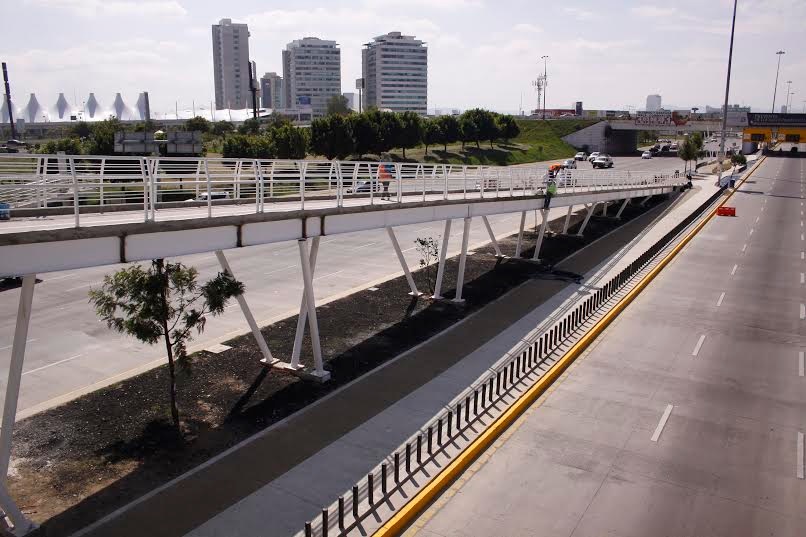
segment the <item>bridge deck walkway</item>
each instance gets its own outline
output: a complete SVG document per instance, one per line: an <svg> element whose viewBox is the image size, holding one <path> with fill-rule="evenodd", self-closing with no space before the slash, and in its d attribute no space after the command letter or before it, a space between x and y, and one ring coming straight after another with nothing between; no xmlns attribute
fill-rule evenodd
<svg viewBox="0 0 806 537"><path fill-rule="evenodd" d="M738 218L714 218L557 383L513 427L485 461L479 461L409 529L407 535L473 537L507 535L595 537L681 536L798 536L806 529L803 433L806 428L806 387L803 369L806 290L804 283L804 190L806 163L793 159L768 159L732 198Z"/></svg>

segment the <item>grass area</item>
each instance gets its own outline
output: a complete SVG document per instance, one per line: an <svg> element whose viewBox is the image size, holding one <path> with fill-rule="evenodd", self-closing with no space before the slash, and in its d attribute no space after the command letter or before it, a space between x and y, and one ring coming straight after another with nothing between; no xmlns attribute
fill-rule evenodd
<svg viewBox="0 0 806 537"><path fill-rule="evenodd" d="M464 151L459 144L449 144L446 152L442 146L430 147L427 155L423 146L406 151L406 161L453 164L478 164L509 165L569 158L576 154L576 149L563 141L562 137L593 124L596 120L581 120L577 119L544 121L540 120L522 120L517 120L521 132L519 136L508 142L500 141L490 146L489 142L481 142L479 149L473 144L466 144ZM402 150L393 150L391 154L395 160L403 160Z"/></svg>

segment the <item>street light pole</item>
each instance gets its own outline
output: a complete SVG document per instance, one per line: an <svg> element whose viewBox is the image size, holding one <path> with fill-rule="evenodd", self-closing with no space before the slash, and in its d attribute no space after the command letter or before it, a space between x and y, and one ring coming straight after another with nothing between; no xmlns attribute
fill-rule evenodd
<svg viewBox="0 0 806 537"><path fill-rule="evenodd" d="M792 81L790 79L787 83L786 104L786 112L788 113L790 112L789 103L791 85Z"/></svg>
<svg viewBox="0 0 806 537"><path fill-rule="evenodd" d="M778 57L778 61L777 66L775 83L773 100L771 113L775 113L775 104L777 92L777 86L781 60L781 56L785 54L786 51L780 50L775 53Z"/></svg>
<svg viewBox="0 0 806 537"><path fill-rule="evenodd" d="M723 171L723 161L725 153L725 138L727 126L727 117L732 60L736 14L737 6L737 0L734 0L731 34L729 52L729 56L727 70L725 97L723 111L721 134L720 150L718 164L718 183L721 187L721 182Z"/></svg>
<svg viewBox="0 0 806 537"><path fill-rule="evenodd" d="M547 60L549 57L548 55L544 55L540 57L544 60L544 72L543 79L544 77L543 94L543 120L547 119L546 118L546 98L547 88L546 90L547 84Z"/></svg>

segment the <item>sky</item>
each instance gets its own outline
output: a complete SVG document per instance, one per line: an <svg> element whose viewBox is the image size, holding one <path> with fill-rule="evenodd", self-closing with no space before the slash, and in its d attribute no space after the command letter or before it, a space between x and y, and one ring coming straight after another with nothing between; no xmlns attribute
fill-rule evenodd
<svg viewBox="0 0 806 537"><path fill-rule="evenodd" d="M433 109L482 107L504 112L535 109L536 95L531 83L543 69L541 56L548 55L547 108L567 108L580 99L586 109L643 109L647 94L661 93L664 104L682 107L720 105L724 99L732 8L732 0L678 0L666 3L618 0L318 0L229 0L0 0L0 60L8 63L15 106L22 107L32 92L45 107L54 104L59 93L80 104L91 91L107 107L118 91L131 106L141 91L149 91L152 109L162 111L207 105L214 99L211 26L223 17L250 25L250 52L260 74L271 71L282 72L281 51L289 41L310 35L339 42L342 53L342 91L351 92L361 72L361 47L374 37L395 30L425 40L429 49L428 108ZM776 110L785 101L786 81L791 80L792 111L801 112L806 98L806 38L803 34L806 0L739 0L730 97L730 102L752 106L755 111L771 111L778 49L783 49Z"/></svg>

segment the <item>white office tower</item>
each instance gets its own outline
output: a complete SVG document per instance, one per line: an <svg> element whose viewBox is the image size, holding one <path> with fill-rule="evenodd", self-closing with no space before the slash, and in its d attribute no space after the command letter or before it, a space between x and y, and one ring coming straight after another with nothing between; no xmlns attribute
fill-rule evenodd
<svg viewBox="0 0 806 537"><path fill-rule="evenodd" d="M283 78L274 72L266 72L260 80L260 91L262 102L262 107L267 109L278 110L285 107L283 97Z"/></svg>
<svg viewBox="0 0 806 537"><path fill-rule="evenodd" d="M286 108L297 109L311 106L313 117L319 117L326 114L328 100L335 96L341 95L341 84L340 51L336 42L312 37L308 37L289 43L283 53L283 80Z"/></svg>
<svg viewBox="0 0 806 537"><path fill-rule="evenodd" d="M251 99L249 83L249 32L246 24L233 24L231 19L221 19L219 23L212 26L213 59L216 109L242 109L251 107Z"/></svg>
<svg viewBox="0 0 806 537"><path fill-rule="evenodd" d="M646 111L652 112L660 110L662 106L661 101L661 96L656 94L652 95L648 95L646 101Z"/></svg>
<svg viewBox="0 0 806 537"><path fill-rule="evenodd" d="M362 70L365 81L365 89L363 95L363 108L374 107L380 109L389 109L396 112L412 111L425 115L427 111L427 48L422 41L416 39L412 36L406 36L398 32L391 32L385 35L376 37L371 43L366 44L362 54Z"/></svg>

